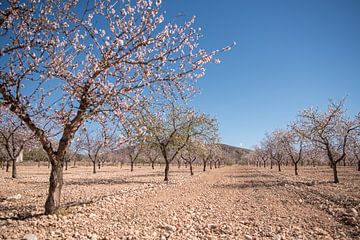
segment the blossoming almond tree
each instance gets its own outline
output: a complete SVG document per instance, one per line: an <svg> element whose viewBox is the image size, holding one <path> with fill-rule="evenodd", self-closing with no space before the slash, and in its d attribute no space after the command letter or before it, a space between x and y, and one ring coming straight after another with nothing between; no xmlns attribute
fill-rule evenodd
<svg viewBox="0 0 360 240"><path fill-rule="evenodd" d="M273 162L274 160L277 164L279 173L281 170L281 165L282 165L285 158L285 151L284 149L282 140L284 135L284 130L276 129L269 135L267 135L265 140L266 142L266 150L269 157L271 161L271 165L270 168L272 169Z"/></svg>
<svg viewBox="0 0 360 240"><path fill-rule="evenodd" d="M86 130L85 127L81 134L81 140L82 150L84 150L92 163L93 167L93 174L97 173L96 172L96 165L101 166L100 159L101 155L105 154L107 149L108 148L106 148L109 143L109 139L110 139L106 133L106 130L103 130L103 128L98 128L91 131L92 130Z"/></svg>
<svg viewBox="0 0 360 240"><path fill-rule="evenodd" d="M142 119L144 120L147 142L156 145L160 151L165 163L165 173L164 182L169 180L168 174L169 175L170 164L181 152L187 145L191 139L198 137L209 136L209 133L217 132L213 130L217 128L217 121L205 114L200 114L186 108L180 106L176 106L172 103L163 106L161 110L157 111L142 113Z"/></svg>
<svg viewBox="0 0 360 240"><path fill-rule="evenodd" d="M144 157L145 159L146 157L151 165L151 167L154 171L155 167L155 164L158 159L160 155L160 153L156 145L152 143L148 142L145 142L144 153Z"/></svg>
<svg viewBox="0 0 360 240"><path fill-rule="evenodd" d="M25 1L10 1L0 6L0 40L2 44L0 51L0 82L1 104L5 105L23 121L39 140L49 157L51 165L48 196L45 205L45 214L55 213L60 205L61 190L63 185L63 158L69 145L77 131L86 120L90 122L105 122L112 118L123 119L128 110L137 106L143 101L151 101L160 97L188 97L194 90L195 80L203 76L205 72L204 65L212 61L219 62L212 57L221 51L207 52L198 45L199 33L193 26L194 18L182 25L166 23L164 17L159 10L161 1L140 0L134 1L113 1L109 0L87 1L60 0L46 1L25 0Z"/></svg>
<svg viewBox="0 0 360 240"><path fill-rule="evenodd" d="M356 160L357 164L357 170L360 171L360 128L359 128L350 135L349 144L350 155L353 160ZM360 123L360 113L359 113L355 121L357 121L359 125Z"/></svg>
<svg viewBox="0 0 360 240"><path fill-rule="evenodd" d="M190 140L188 143L181 152L180 155L186 165L189 164L190 175L192 176L194 175L193 170L193 164L196 160L197 159L198 151L199 150L197 142L199 140L191 139Z"/></svg>
<svg viewBox="0 0 360 240"><path fill-rule="evenodd" d="M337 164L345 158L349 148L348 141L352 133L360 128L360 123L356 120L346 118L344 112L344 100L337 103L331 102L326 112L321 112L317 109L312 108L305 110L299 114L298 123L293 127L297 132L306 138L327 154L328 160L333 170L334 183L338 183L339 181L337 173Z"/></svg>
<svg viewBox="0 0 360 240"><path fill-rule="evenodd" d="M261 142L260 146L257 150L257 152L262 162L262 164L264 168L266 167L266 163L269 159L269 157L266 151L266 144L265 142Z"/></svg>
<svg viewBox="0 0 360 240"><path fill-rule="evenodd" d="M203 170L205 173L207 165L211 160L214 159L215 153L215 147L217 142L217 138L215 137L212 137L205 139L202 141L198 141L199 154L199 158L201 159L203 166Z"/></svg>
<svg viewBox="0 0 360 240"><path fill-rule="evenodd" d="M129 159L130 163L130 170L133 171L134 169L134 165L145 151L146 145L145 141L146 141L144 126L142 120L135 115L131 115L133 116L128 116L128 118L122 122L122 126L120 128L120 132L121 134L120 139L124 138L123 145L127 146L126 147L126 153Z"/></svg>
<svg viewBox="0 0 360 240"><path fill-rule="evenodd" d="M287 130L286 132L285 130L280 140L281 142L281 146L283 147L284 151L290 158L294 166L295 175L298 175L298 165L302 158L303 149L304 145L304 141L303 137L292 130Z"/></svg>
<svg viewBox="0 0 360 240"><path fill-rule="evenodd" d="M30 149L36 147L37 142L35 141L33 133L25 126L23 122L7 109L4 107L0 107L0 143L4 150L4 152L7 156L7 157L12 163L12 178L17 178L17 172L16 163L22 154L25 149Z"/></svg>

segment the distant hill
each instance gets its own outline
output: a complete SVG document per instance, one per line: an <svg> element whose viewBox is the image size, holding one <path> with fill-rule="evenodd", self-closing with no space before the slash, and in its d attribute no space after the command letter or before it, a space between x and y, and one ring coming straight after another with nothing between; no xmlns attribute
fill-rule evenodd
<svg viewBox="0 0 360 240"><path fill-rule="evenodd" d="M237 164L240 164L245 163L246 159L245 158L246 155L251 152L251 150L243 148L233 146L225 144L218 144L227 155L226 158L227 158Z"/></svg>
<svg viewBox="0 0 360 240"><path fill-rule="evenodd" d="M251 152L251 150L244 148L237 147L225 144L218 144L225 153L225 159L229 162L231 162L237 164L241 164L246 163L246 155ZM112 152L112 153L121 158L123 158L127 160L128 156L127 154L130 148L125 146L120 149L118 149ZM144 157L141 154L140 158Z"/></svg>

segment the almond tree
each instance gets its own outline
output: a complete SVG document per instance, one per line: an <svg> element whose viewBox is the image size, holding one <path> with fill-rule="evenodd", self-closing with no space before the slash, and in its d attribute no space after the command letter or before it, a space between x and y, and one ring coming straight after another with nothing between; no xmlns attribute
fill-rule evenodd
<svg viewBox="0 0 360 240"><path fill-rule="evenodd" d="M204 144L202 151L201 158L203 166L203 172L207 171L206 170L207 164L210 160L212 157L212 149L205 145Z"/></svg>
<svg viewBox="0 0 360 240"><path fill-rule="evenodd" d="M251 156L257 159L255 160L259 162L259 166L263 165L264 169L266 167L266 163L269 158L267 151L263 147L255 146L253 153L255 155ZM264 143L261 144L264 145ZM250 155L252 153L251 151Z"/></svg>
<svg viewBox="0 0 360 240"><path fill-rule="evenodd" d="M193 138L195 139L190 139L186 146L182 151L181 153L181 157L186 165L188 164L189 166L190 174L191 176L194 175L193 170L193 164L196 160L198 155L199 155L199 147L198 147L201 140L199 139Z"/></svg>
<svg viewBox="0 0 360 240"><path fill-rule="evenodd" d="M337 164L344 159L347 153L349 144L348 143L350 135L360 127L360 122L346 118L344 114L344 100L337 103L331 102L326 112L320 112L317 108L312 108L305 110L299 114L299 118L297 124L293 126L295 130L310 141L314 143L314 145L325 151L329 162L333 170L334 180L334 184L339 182L337 171Z"/></svg>
<svg viewBox="0 0 360 240"><path fill-rule="evenodd" d="M199 158L201 159L203 167L203 172L207 171L206 170L207 165L215 156L215 150L217 142L217 128L214 132L214 135L211 135L198 142L199 154Z"/></svg>
<svg viewBox="0 0 360 240"><path fill-rule="evenodd" d="M66 158L65 165L65 170L69 169L68 168L68 161L69 163L72 159L74 162L73 166L76 167L76 162L79 158L79 153L83 148L84 147L82 142L80 138L77 139L74 139L71 144L69 149L65 154L65 160Z"/></svg>
<svg viewBox="0 0 360 240"><path fill-rule="evenodd" d="M272 167L272 161L274 161L277 163L279 173L281 170L281 166L285 157L285 153L282 140L284 134L283 130L276 130L266 137L266 150L268 155L271 160L271 169Z"/></svg>
<svg viewBox="0 0 360 240"><path fill-rule="evenodd" d="M141 115L146 128L147 140L158 147L165 162L165 174L164 181L169 181L168 174L169 176L170 163L176 158L183 148L187 145L191 138L208 135L215 128L217 128L216 120L204 114L199 114L191 110L172 104L168 104L163 106L162 110L158 111L154 114L149 112Z"/></svg>
<svg viewBox="0 0 360 240"><path fill-rule="evenodd" d="M140 143L140 145L129 145L127 148L127 153L129 157L131 169L132 172L134 169L134 165L135 163L138 159L143 149L143 143Z"/></svg>
<svg viewBox="0 0 360 240"><path fill-rule="evenodd" d="M259 148L259 149L258 153L260 158L262 162L262 164L265 169L266 166L266 162L267 162L269 158L267 154L265 149L263 148Z"/></svg>
<svg viewBox="0 0 360 240"><path fill-rule="evenodd" d="M7 168L6 170L8 173L9 166L10 168L9 162L6 151L1 145L0 147L0 156L1 164L1 168L3 171L6 167Z"/></svg>
<svg viewBox="0 0 360 240"><path fill-rule="evenodd" d="M9 164L9 159L12 163L12 178L17 178L17 172L16 163L23 154L24 149L30 149L36 146L36 143L34 139L33 133L25 126L23 122L7 109L3 107L0 107L0 143L6 153L8 161L7 164L7 171Z"/></svg>
<svg viewBox="0 0 360 240"><path fill-rule="evenodd" d="M159 150L158 152L157 146L151 143L146 142L145 144L144 153L145 157L150 161L151 166L154 171L155 167L155 164L158 159L158 158L160 155Z"/></svg>
<svg viewBox="0 0 360 240"><path fill-rule="evenodd" d="M350 155L355 161L356 159L357 165L357 170L360 171L360 130L359 130L355 132L350 136L349 141L349 145L350 151L349 149Z"/></svg>
<svg viewBox="0 0 360 240"><path fill-rule="evenodd" d="M139 158L145 147L145 142L146 140L144 126L140 118L135 117L137 116L132 116L125 120L124 121L121 128L121 136L126 139L126 154L128 155L130 163L131 169L132 172L133 170L135 162L139 159Z"/></svg>
<svg viewBox="0 0 360 240"><path fill-rule="evenodd" d="M60 199L63 182L63 158L75 134L85 121L102 123L115 118L122 120L129 109L137 107L140 102L166 97L171 98L180 96L186 98L194 92L195 80L203 76L205 72L204 65L210 62L220 62L212 57L221 51L208 52L198 46L200 34L193 26L194 18L182 25L166 23L163 15L159 10L161 0L154 1L139 0L131 2L105 0L89 1L85 4L81 1L66 0L42 1L23 0L6 2L0 6L0 82L1 104L8 106L10 110L20 118L39 140L48 155L51 166L48 194L45 205L45 214L54 214L60 206Z"/></svg>
<svg viewBox="0 0 360 240"><path fill-rule="evenodd" d="M315 167L320 164L319 158L321 157L322 153L321 149L320 149L317 147L310 143L306 144L303 150L303 159L306 160L306 164Z"/></svg>
<svg viewBox="0 0 360 240"><path fill-rule="evenodd" d="M215 168L220 168L220 166L221 162L225 162L225 158L224 151L218 144L217 152L216 150L215 157L216 159L215 164Z"/></svg>
<svg viewBox="0 0 360 240"><path fill-rule="evenodd" d="M218 163L220 166L220 160L222 160L224 156L223 151L220 144L214 144L213 147L213 156L212 161L214 165L215 168L217 168ZM217 139L218 142L221 140ZM216 133L214 134L218 135L218 133ZM217 129L216 130L217 132Z"/></svg>
<svg viewBox="0 0 360 240"><path fill-rule="evenodd" d="M37 162L38 167L42 166L41 165L41 162L48 162L48 158L46 153L44 151L42 147L38 144L37 145L37 146L26 151L24 151L24 161L35 162Z"/></svg>
<svg viewBox="0 0 360 240"><path fill-rule="evenodd" d="M178 168L180 169L181 167L182 158L178 156L175 158L175 159L177 163Z"/></svg>
<svg viewBox="0 0 360 240"><path fill-rule="evenodd" d="M280 140L282 144L281 144L284 149L285 153L289 156L294 166L295 175L298 175L298 164L302 159L302 154L303 150L304 142L303 136L296 134L296 132L291 130L287 130L289 131L285 131Z"/></svg>
<svg viewBox="0 0 360 240"><path fill-rule="evenodd" d="M221 167L220 166L221 161L223 161L227 158L225 154L227 152L222 148L221 144L215 144L214 146L213 153L214 151L213 158L215 159L214 163L214 167L217 168ZM220 139L216 140L219 141L219 140Z"/></svg>
<svg viewBox="0 0 360 240"><path fill-rule="evenodd" d="M258 160L257 161L257 157L258 159L257 154L255 150L253 151L252 151L245 155L247 156L245 156L247 160L247 165L256 165L256 164Z"/></svg>
<svg viewBox="0 0 360 240"><path fill-rule="evenodd" d="M100 167L100 163L99 161L102 154L104 154L106 147L109 142L109 138L105 131L102 128L98 129L92 131L85 128L83 128L83 132L81 138L82 145L82 149L86 152L93 166L93 174L97 173L96 172L96 166L98 163L99 169Z"/></svg>
<svg viewBox="0 0 360 240"><path fill-rule="evenodd" d="M190 151L189 152L186 148L182 154L181 152L181 157L187 165L188 164L189 164L189 168L191 176L192 175L194 175L193 170L193 163L196 161L197 157L197 156Z"/></svg>

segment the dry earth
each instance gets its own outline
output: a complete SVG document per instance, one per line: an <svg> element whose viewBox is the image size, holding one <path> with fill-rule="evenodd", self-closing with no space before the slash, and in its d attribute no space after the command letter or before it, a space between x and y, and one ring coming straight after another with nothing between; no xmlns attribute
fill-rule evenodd
<svg viewBox="0 0 360 240"><path fill-rule="evenodd" d="M244 166L223 167L202 173L199 166L194 176L190 178L188 169L172 166L169 184L163 182L163 169L158 168L154 171L147 167L137 167L133 173L127 168L118 168L106 166L94 175L89 167L72 168L65 172L65 184L62 195L63 210L57 215L46 216L42 214L47 189L48 169L44 168L19 166L19 179L12 180L9 173L0 172L0 239L21 239L27 234L33 234L39 239L247 239L360 239L360 173L353 168L340 168L340 184L331 183L331 172L327 167L313 168L309 167L300 169L300 176L295 177L290 167L280 173L275 170Z"/></svg>

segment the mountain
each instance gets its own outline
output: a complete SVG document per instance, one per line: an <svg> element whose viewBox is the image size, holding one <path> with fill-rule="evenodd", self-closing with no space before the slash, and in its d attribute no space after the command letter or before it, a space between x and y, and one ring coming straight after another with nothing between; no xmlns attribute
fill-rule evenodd
<svg viewBox="0 0 360 240"><path fill-rule="evenodd" d="M234 163L238 164L242 164L245 163L246 159L246 155L251 152L251 150L243 148L233 146L225 144L218 144L226 154L226 158Z"/></svg>

